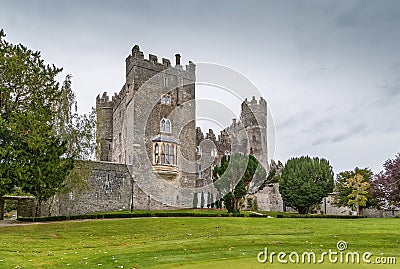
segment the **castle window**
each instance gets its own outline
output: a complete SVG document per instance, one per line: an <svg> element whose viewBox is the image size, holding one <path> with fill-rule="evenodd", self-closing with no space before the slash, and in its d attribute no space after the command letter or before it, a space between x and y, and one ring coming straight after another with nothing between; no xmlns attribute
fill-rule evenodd
<svg viewBox="0 0 400 269"><path fill-rule="evenodd" d="M169 147L170 149L169 144L166 144L165 151L165 157L166 155L165 160L166 158L165 163L166 164L170 164L169 153Z"/></svg>
<svg viewBox="0 0 400 269"><path fill-rule="evenodd" d="M170 147L169 156L170 164L174 165L175 164L175 160L174 147L172 144Z"/></svg>
<svg viewBox="0 0 400 269"><path fill-rule="evenodd" d="M161 104L171 105L169 104L171 104L171 97L168 95L162 95L161 100Z"/></svg>
<svg viewBox="0 0 400 269"><path fill-rule="evenodd" d="M166 162L165 157L165 146L166 145L162 144L161 149L161 164L165 164L165 160Z"/></svg>
<svg viewBox="0 0 400 269"><path fill-rule="evenodd" d="M202 148L199 146L197 146L196 151L197 155L200 155L201 157L202 153Z"/></svg>
<svg viewBox="0 0 400 269"><path fill-rule="evenodd" d="M168 86L168 79L166 76L164 79L164 87L167 88Z"/></svg>
<svg viewBox="0 0 400 269"><path fill-rule="evenodd" d="M154 163L157 164L159 163L159 147L158 143L155 144L154 153Z"/></svg>
<svg viewBox="0 0 400 269"><path fill-rule="evenodd" d="M198 162L197 165L198 175L198 179L202 179L202 167L200 162Z"/></svg>
<svg viewBox="0 0 400 269"><path fill-rule="evenodd" d="M171 131L171 123L169 119L165 119L163 118L160 123L160 126L161 132L165 132L170 133Z"/></svg>
<svg viewBox="0 0 400 269"><path fill-rule="evenodd" d="M213 157L217 157L218 153L217 149L216 148L212 148L211 151L211 156Z"/></svg>
<svg viewBox="0 0 400 269"><path fill-rule="evenodd" d="M176 164L175 147L173 144L165 143L161 143L160 147L159 143L155 143L154 146L154 164L170 165L174 165ZM160 158L161 155L161 160Z"/></svg>
<svg viewBox="0 0 400 269"><path fill-rule="evenodd" d="M256 136L254 134L252 137L252 141L255 142L256 142Z"/></svg>

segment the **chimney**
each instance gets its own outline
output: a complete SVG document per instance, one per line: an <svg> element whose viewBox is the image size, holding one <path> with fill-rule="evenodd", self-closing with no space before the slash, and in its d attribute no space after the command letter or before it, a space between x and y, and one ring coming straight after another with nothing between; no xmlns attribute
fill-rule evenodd
<svg viewBox="0 0 400 269"><path fill-rule="evenodd" d="M176 65L180 65L180 61L181 55L180 54L176 54L175 57L176 61Z"/></svg>

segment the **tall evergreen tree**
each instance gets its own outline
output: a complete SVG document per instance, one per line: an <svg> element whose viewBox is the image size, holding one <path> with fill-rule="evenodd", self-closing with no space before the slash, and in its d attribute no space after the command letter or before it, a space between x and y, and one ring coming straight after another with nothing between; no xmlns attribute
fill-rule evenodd
<svg viewBox="0 0 400 269"><path fill-rule="evenodd" d="M0 197L11 191L13 187L18 186L24 191L36 196L39 205L44 201L66 186L65 180L74 166L75 160L80 155L76 152L82 153L87 146L82 136L76 135L93 131L93 117L81 118L73 121L78 125L71 126L68 111L61 106L74 100L64 95L67 91L70 76L61 88L55 77L63 70L54 66L46 65L41 57L40 52L34 52L22 45L14 45L5 41L5 33L1 29L0 34ZM67 119L61 123L60 119ZM74 142L73 138L77 138Z"/></svg>
<svg viewBox="0 0 400 269"><path fill-rule="evenodd" d="M200 204L201 208L204 208L205 201L204 192L202 192L201 195L201 200Z"/></svg>
<svg viewBox="0 0 400 269"><path fill-rule="evenodd" d="M198 193L194 193L193 202L193 208L197 208L198 206Z"/></svg>
<svg viewBox="0 0 400 269"><path fill-rule="evenodd" d="M308 213L310 208L314 205L319 205L322 201L323 197L326 197L328 193L332 192L334 184L332 168L327 160L302 156L303 157L288 160L279 177L280 187L279 185L279 190L286 205L294 208L301 214Z"/></svg>

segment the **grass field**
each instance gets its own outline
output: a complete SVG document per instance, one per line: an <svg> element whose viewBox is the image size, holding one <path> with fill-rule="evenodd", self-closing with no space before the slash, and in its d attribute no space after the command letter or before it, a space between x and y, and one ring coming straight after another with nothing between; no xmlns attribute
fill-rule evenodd
<svg viewBox="0 0 400 269"><path fill-rule="evenodd" d="M352 220L320 219L215 218L150 218L73 221L57 222L8 227L0 227L0 268L227 268L231 269L238 268L398 268L400 261L400 219L356 219ZM368 251L374 253L369 260L374 261L378 257L396 257L397 265L367 264L352 264L330 263L326 257L324 264L282 264L275 261L271 264L268 260L265 264L257 262L257 254L267 246L268 251L289 253L295 251L299 253L312 251L318 255L330 249L337 251L336 242L343 239L348 245L348 251L363 253Z"/></svg>

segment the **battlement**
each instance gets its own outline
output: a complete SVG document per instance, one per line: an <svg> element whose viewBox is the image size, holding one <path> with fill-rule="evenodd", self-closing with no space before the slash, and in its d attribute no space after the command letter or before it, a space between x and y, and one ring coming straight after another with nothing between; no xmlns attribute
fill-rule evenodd
<svg viewBox="0 0 400 269"><path fill-rule="evenodd" d="M242 106L247 105L249 107L255 107L255 108L259 106L260 109L267 109L267 104L266 100L262 97L258 100L254 97L256 96L252 96L252 97L251 101L248 101L247 98L243 101Z"/></svg>
<svg viewBox="0 0 400 269"><path fill-rule="evenodd" d="M132 49L132 53L126 58L126 62L127 66L133 63L147 66L148 67L153 67L150 69L155 69L158 71L162 71L171 68L186 72L192 75L196 74L195 73L195 64L191 61L183 68L180 61L182 55L178 54L175 55L175 66L171 66L171 60L164 58L162 58L162 62L158 62L158 57L150 53L148 59L145 58L143 53L138 45L135 45Z"/></svg>
<svg viewBox="0 0 400 269"><path fill-rule="evenodd" d="M96 97L96 105L99 106L112 106L112 101L110 101L110 99L107 93L108 92L104 92L101 97L100 94Z"/></svg>

